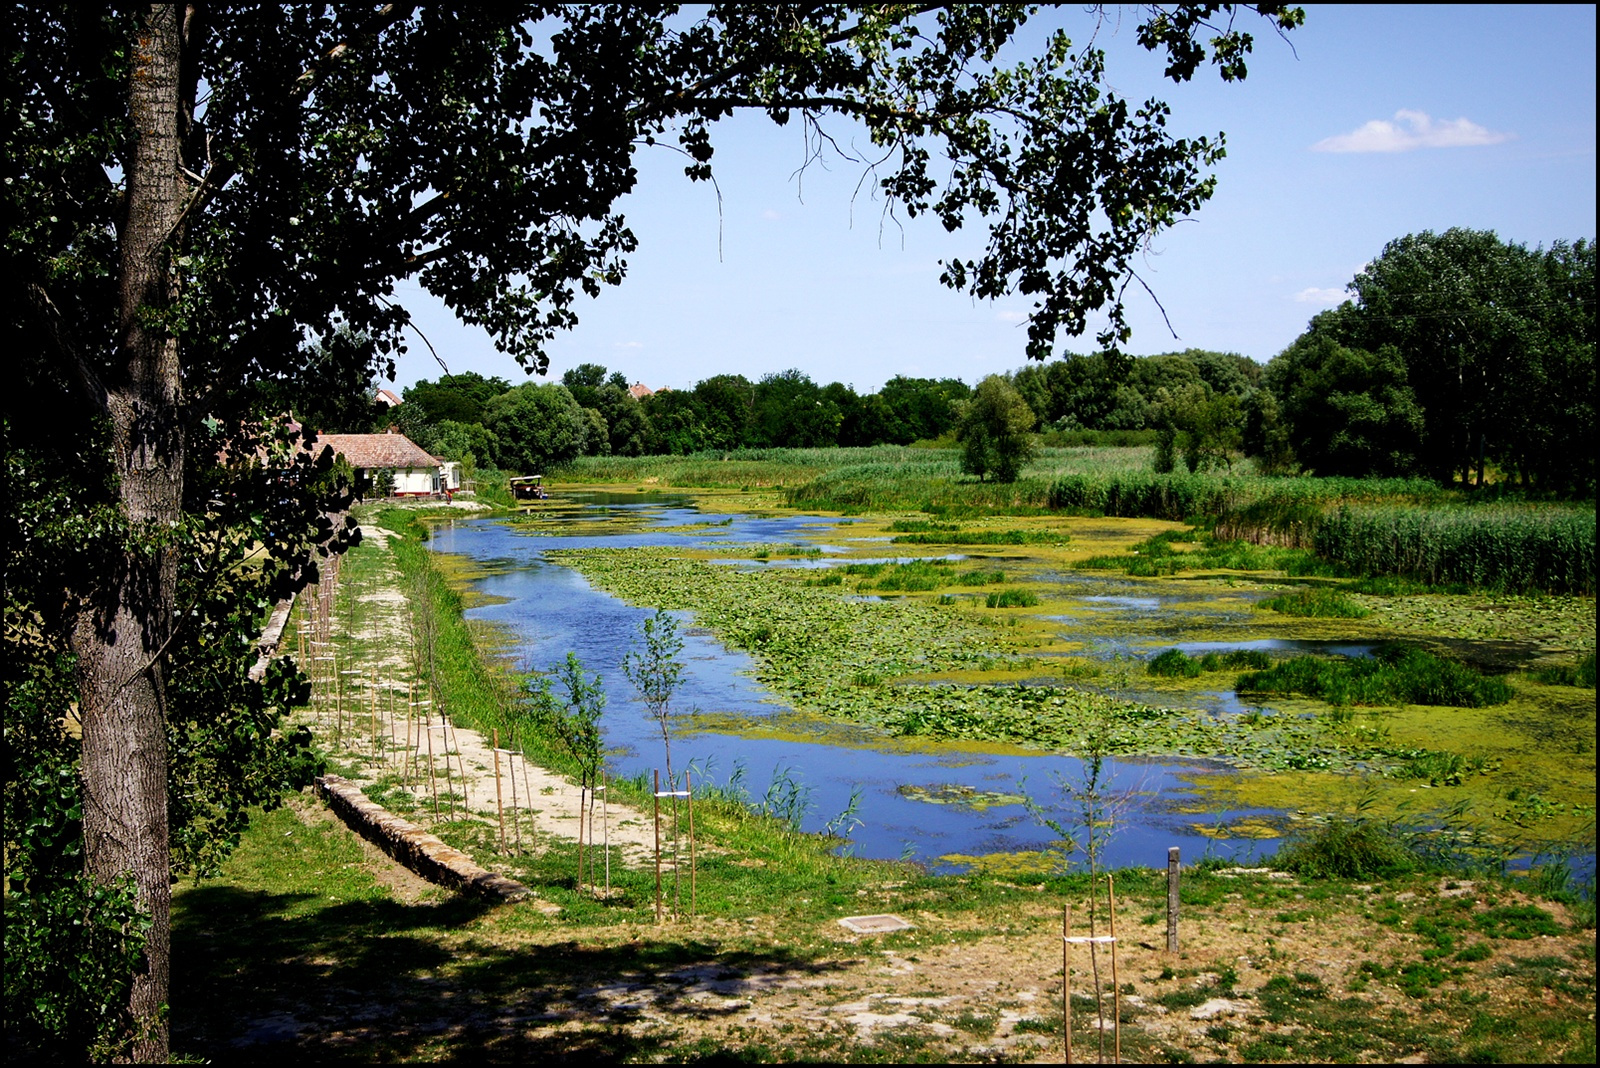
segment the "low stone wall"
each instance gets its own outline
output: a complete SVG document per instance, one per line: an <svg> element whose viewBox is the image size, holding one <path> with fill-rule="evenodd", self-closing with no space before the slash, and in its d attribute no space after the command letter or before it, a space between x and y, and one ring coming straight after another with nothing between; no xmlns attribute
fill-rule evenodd
<svg viewBox="0 0 1600 1068"><path fill-rule="evenodd" d="M521 883L483 868L465 854L455 849L417 825L396 816L370 800L354 784L340 776L329 774L315 780L318 792L349 827L407 868L430 881L457 891L502 902L519 901L533 896L531 891Z"/></svg>

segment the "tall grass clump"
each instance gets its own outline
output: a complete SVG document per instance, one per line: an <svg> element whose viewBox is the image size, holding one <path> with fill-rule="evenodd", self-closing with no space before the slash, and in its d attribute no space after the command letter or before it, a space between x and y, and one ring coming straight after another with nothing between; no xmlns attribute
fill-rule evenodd
<svg viewBox="0 0 1600 1068"><path fill-rule="evenodd" d="M1272 860L1272 867L1305 877L1360 879L1385 878L1417 871L1426 867L1426 858L1413 848L1402 833L1390 826L1357 816L1332 819L1309 830L1291 835Z"/></svg>
<svg viewBox="0 0 1600 1068"><path fill-rule="evenodd" d="M1482 707L1503 704L1511 698L1512 690L1504 680L1484 675L1469 667L1411 647L1395 644L1380 645L1370 658L1323 658L1302 655L1282 662L1267 670L1241 674L1235 685L1240 693L1279 694L1301 693L1337 705L1389 706L1409 704L1456 707Z"/></svg>
<svg viewBox="0 0 1600 1068"><path fill-rule="evenodd" d="M1593 595L1596 589L1596 527L1593 509L1551 507L1435 507L1340 508L1323 519L1316 532L1316 552L1362 575L1398 574L1436 585L1463 583L1495 590Z"/></svg>
<svg viewBox="0 0 1600 1068"><path fill-rule="evenodd" d="M1371 612L1340 591L1319 587L1303 587L1259 603L1259 608L1297 617L1364 618Z"/></svg>
<svg viewBox="0 0 1600 1068"><path fill-rule="evenodd" d="M1139 472L1069 473L1057 478L1050 487L1049 502L1051 508L1098 513L1109 516L1152 518L1172 520L1201 519L1223 522L1230 516L1241 516L1241 526L1274 528L1311 521L1325 509L1341 502L1396 500L1425 503L1452 499L1449 493L1430 481L1415 479L1296 478L1177 473ZM1245 536L1245 532L1221 532L1229 540Z"/></svg>

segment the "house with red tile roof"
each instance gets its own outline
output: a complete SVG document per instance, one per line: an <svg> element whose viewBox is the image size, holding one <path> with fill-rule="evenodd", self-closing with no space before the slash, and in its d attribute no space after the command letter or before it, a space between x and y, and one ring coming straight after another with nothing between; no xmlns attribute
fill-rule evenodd
<svg viewBox="0 0 1600 1068"><path fill-rule="evenodd" d="M381 434L319 434L310 445L312 452L317 454L325 446L331 446L337 455L343 456L368 485L378 486L383 472L392 472L394 496L424 495L442 492L445 487L441 482L442 462L419 447L403 434L392 432Z"/></svg>

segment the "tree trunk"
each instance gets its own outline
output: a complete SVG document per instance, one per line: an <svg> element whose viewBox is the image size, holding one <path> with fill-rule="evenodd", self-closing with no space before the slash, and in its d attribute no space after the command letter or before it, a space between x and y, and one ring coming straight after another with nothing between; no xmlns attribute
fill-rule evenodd
<svg viewBox="0 0 1600 1068"><path fill-rule="evenodd" d="M106 392L119 501L130 531L119 564L104 576L76 622L71 640L78 659L87 876L103 884L130 877L152 922L143 967L135 977L130 1002L137 1037L129 1054L140 1061L166 1061L170 938L170 898L165 697L162 657L176 619L177 536L182 518L184 439L177 340L160 318L172 301L171 259L186 189L179 168L180 8L152 4L135 33L129 85L130 115L136 139L127 172L126 213L120 238L118 352Z"/></svg>

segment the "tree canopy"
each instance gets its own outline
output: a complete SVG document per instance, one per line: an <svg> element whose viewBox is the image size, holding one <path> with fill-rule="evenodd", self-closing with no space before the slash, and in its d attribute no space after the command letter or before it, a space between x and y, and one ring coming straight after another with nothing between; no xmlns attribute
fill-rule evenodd
<svg viewBox="0 0 1600 1068"><path fill-rule="evenodd" d="M254 753L234 754L219 769L263 757L298 676L288 667L270 695L242 695L248 634L263 604L315 579L317 561L354 537L340 517L349 495L330 459L297 454L281 411L392 368L411 323L395 284L412 279L526 367L543 372L550 338L576 323L575 299L623 280L636 241L617 205L638 179L633 154L668 140L686 154L688 179L711 177L715 120L743 108L802 125L820 151L840 123L858 123L878 155L864 163L895 211L988 229L983 252L945 264L943 282L984 299L1015 292L1033 299L1026 351L1038 358L1101 312L1107 345L1127 338L1120 302L1145 243L1208 199L1222 138L1173 138L1163 102L1128 103L1109 86L1103 52L1054 33L1037 54L1003 66L998 58L1030 13L1024 6L715 5L694 17L643 5L158 5L109 9L60 2L5 9L0 90L5 316L22 386L4 398L11 482L7 574L48 575L55 587L7 587L7 617L40 620L12 669L37 681L32 712L7 697L8 747L13 716L58 723L72 693L82 735L49 731L28 759L78 771L82 852L57 851L50 872L7 868L8 886L53 893L77 864L95 892L126 884L148 927L126 1005L134 1058L164 1060L171 845L208 822L170 788L169 733L181 699L172 673L200 644L227 651L227 671L207 675L238 698L195 714L256 717L252 728L224 733ZM1228 81L1242 77L1252 40L1228 4L1146 9L1135 33L1181 83L1209 60ZM227 585L201 585L206 616L179 616L184 583L231 568ZM7 841L38 813L7 785ZM239 569L241 548L270 533L267 567ZM1301 23L1298 8L1255 6L1280 33ZM50 555L75 542L84 552L49 572ZM79 1053L105 1038L92 1021Z"/></svg>

